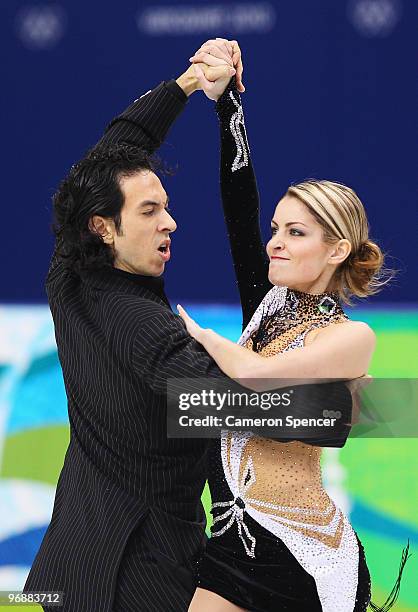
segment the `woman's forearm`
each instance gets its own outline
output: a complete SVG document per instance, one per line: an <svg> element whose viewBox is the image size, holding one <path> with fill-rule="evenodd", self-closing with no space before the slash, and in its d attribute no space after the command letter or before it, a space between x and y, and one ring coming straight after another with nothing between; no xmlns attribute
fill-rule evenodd
<svg viewBox="0 0 418 612"><path fill-rule="evenodd" d="M272 358L264 357L225 338L210 329L201 329L197 339L216 362L218 366L228 377L238 381L244 387L259 392L299 385L307 384L313 381L302 379L295 380L296 376L291 379L285 374L283 361L280 355L276 355L274 359L274 365L272 369Z"/></svg>
<svg viewBox="0 0 418 612"><path fill-rule="evenodd" d="M235 379L239 379L246 378L259 360L264 358L255 353L219 335L211 329L203 329L198 340L212 357L223 372L229 377Z"/></svg>
<svg viewBox="0 0 418 612"><path fill-rule="evenodd" d="M367 371L375 344L375 337L372 331L367 325L355 324L326 327L310 345L270 357L264 357L226 339L211 330L202 330L200 342L214 359L222 371L231 378L246 379L249 383L242 385L259 390L266 390L270 388L269 379L274 388L279 388L286 379L292 379L300 384L309 379L324 382L328 380L348 380L363 376Z"/></svg>
<svg viewBox="0 0 418 612"><path fill-rule="evenodd" d="M241 99L233 79L215 106L219 120L221 149L220 176L223 210L227 228L243 313L243 327L246 326L255 310L271 286L268 280L268 261L261 235L259 216L259 198L256 180L244 123L244 113Z"/></svg>

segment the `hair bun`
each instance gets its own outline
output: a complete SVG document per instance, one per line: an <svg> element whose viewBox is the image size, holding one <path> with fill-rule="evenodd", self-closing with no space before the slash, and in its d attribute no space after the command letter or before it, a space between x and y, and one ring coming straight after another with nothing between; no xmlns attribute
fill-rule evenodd
<svg viewBox="0 0 418 612"><path fill-rule="evenodd" d="M384 255L379 246L371 240L367 239L361 243L359 247L347 260L347 265L344 270L345 280L347 285L354 293L360 297L364 297L375 294L379 289L393 278L395 271L384 268Z"/></svg>
<svg viewBox="0 0 418 612"><path fill-rule="evenodd" d="M362 242L356 252L352 253L352 259L351 264L359 269L368 270L372 270L374 274L379 271L382 266L384 258L383 254L379 246L375 243L368 239Z"/></svg>

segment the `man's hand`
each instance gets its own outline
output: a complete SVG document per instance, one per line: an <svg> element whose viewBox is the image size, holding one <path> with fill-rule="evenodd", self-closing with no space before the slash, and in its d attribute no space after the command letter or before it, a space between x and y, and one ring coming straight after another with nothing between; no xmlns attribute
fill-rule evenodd
<svg viewBox="0 0 418 612"><path fill-rule="evenodd" d="M243 92L245 88L242 83L242 76L243 68L240 49L237 42L221 38L213 40L207 40L189 60L194 64L182 75L176 80L179 85L188 96L198 89L202 89L208 98L217 101L222 94L229 83L231 77L236 74L236 79L238 91Z"/></svg>
<svg viewBox="0 0 418 612"><path fill-rule="evenodd" d="M359 420L361 409L361 391L366 387L373 381L373 377L369 375L364 375L364 376L344 382L352 394L352 425L356 424Z"/></svg>
<svg viewBox="0 0 418 612"><path fill-rule="evenodd" d="M198 90L203 89L210 99L217 100L225 89L231 78L236 72L229 63L225 62L217 66L208 66L205 64L194 64L187 69L176 81L179 86L183 89L184 93L188 96Z"/></svg>
<svg viewBox="0 0 418 612"><path fill-rule="evenodd" d="M228 85L232 76L235 74L235 70L227 65L221 65L214 67L207 66L206 64L201 63L192 65L199 83L199 87L209 99L216 101L220 98Z"/></svg>
<svg viewBox="0 0 418 612"><path fill-rule="evenodd" d="M236 69L236 76L237 88L240 93L244 92L245 88L242 82L243 67L240 47L235 40L231 41L221 38L206 41L189 60L194 63L203 63L210 67L215 67L223 64L228 63ZM206 74L207 80L213 80Z"/></svg>

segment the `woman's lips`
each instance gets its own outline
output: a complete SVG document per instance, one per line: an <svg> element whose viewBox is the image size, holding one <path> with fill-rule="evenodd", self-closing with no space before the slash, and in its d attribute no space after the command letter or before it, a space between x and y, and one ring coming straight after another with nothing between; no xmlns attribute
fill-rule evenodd
<svg viewBox="0 0 418 612"><path fill-rule="evenodd" d="M270 261L278 261L276 260L283 261L287 261L290 259L288 258L277 256L272 256L270 259Z"/></svg>

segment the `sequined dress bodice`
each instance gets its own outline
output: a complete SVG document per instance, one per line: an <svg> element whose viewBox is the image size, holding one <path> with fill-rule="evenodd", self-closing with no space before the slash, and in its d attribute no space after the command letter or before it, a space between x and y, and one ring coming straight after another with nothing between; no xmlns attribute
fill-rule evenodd
<svg viewBox="0 0 418 612"><path fill-rule="evenodd" d="M253 435L249 435L240 459L239 480L248 481L246 492L248 496L268 504L277 504L284 507L315 508L324 512L330 504L329 499L322 486L320 464L321 448L300 441L282 442ZM246 348L267 357L303 346L307 335L312 330L332 324L341 323L348 320L339 303L338 296L333 293L314 295L284 288L278 288L276 298L276 312L262 314L258 329L253 331L245 343ZM250 470L245 471L248 464L251 464L253 477L251 482ZM228 448L227 455L230 461L230 445L227 441Z"/></svg>

